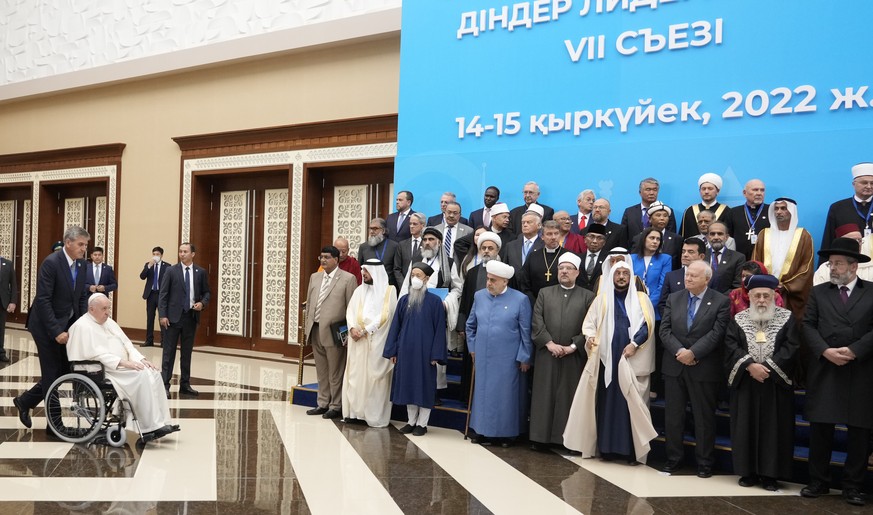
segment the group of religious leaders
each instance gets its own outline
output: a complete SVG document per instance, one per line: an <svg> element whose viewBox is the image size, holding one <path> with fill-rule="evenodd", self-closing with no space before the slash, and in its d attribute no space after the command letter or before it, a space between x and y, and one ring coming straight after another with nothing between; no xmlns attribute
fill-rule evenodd
<svg viewBox="0 0 873 515"><path fill-rule="evenodd" d="M35 294L28 313L27 327L37 345L41 375L39 380L31 389L12 399L20 420L29 429L32 425L30 411L42 402L51 384L68 371L70 360L98 360L103 364L106 375L116 388L120 398L129 400L137 414L144 440L159 438L178 430L178 426L170 424L166 401L169 397L169 385L172 378L177 339L181 339L182 355L181 393L198 394L190 386L190 365L194 334L199 321L199 313L209 303L210 293L205 270L193 264L195 245L186 242L179 246L179 264L167 269L158 291L160 317L166 334L160 371L135 349L116 323L109 318L111 303L106 295L116 287L111 268L102 264L102 251L99 247L92 250L90 264L84 258L91 236L84 228L73 226L65 231L61 249L49 255L39 266ZM51 417L60 409L56 404L45 407Z"/></svg>

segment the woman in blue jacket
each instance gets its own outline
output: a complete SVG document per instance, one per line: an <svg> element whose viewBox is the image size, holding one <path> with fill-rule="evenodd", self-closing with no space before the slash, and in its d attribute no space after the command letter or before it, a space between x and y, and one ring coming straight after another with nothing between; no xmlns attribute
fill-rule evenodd
<svg viewBox="0 0 873 515"><path fill-rule="evenodd" d="M661 290L667 273L672 270L672 256L661 253L661 232L657 229L651 227L644 230L638 241L637 247L633 249L632 259L634 274L638 277L642 278L647 288L652 305L657 306L660 299ZM660 314L655 310L656 320L660 320Z"/></svg>

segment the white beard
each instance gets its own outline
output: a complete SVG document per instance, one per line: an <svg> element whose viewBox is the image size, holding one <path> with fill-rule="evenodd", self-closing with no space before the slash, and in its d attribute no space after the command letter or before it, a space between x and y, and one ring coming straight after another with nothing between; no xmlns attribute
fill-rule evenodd
<svg viewBox="0 0 873 515"><path fill-rule="evenodd" d="M409 300L407 307L408 310L412 310L416 309L421 306L424 297L427 292L427 288L425 287L418 289L410 288L408 295Z"/></svg>
<svg viewBox="0 0 873 515"><path fill-rule="evenodd" d="M383 240L384 242L384 235L375 235L377 236L372 236L368 238L367 242L371 247L375 247L382 243Z"/></svg>
<svg viewBox="0 0 873 515"><path fill-rule="evenodd" d="M437 255L437 251L435 249L425 248L427 247L422 247L420 252L423 259L427 260L431 260L432 259Z"/></svg>
<svg viewBox="0 0 873 515"><path fill-rule="evenodd" d="M755 322L769 322L774 318L776 309L775 303L772 303L765 308L761 308L757 306L751 306L749 315L751 320Z"/></svg>

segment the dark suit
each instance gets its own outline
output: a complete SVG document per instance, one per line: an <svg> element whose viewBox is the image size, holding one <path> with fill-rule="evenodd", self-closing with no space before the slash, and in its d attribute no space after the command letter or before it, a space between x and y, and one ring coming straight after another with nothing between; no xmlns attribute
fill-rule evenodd
<svg viewBox="0 0 873 515"><path fill-rule="evenodd" d="M154 327L155 313L158 308L158 301L160 284L155 284L155 278L156 266L160 267L157 271L159 283L162 279L170 267L168 263L162 261L157 265L150 267L145 264L139 278L146 281L144 287L142 298L147 301L147 315L145 345L150 345L154 343Z"/></svg>
<svg viewBox="0 0 873 515"><path fill-rule="evenodd" d="M396 285L401 285L411 264L421 260L421 238L419 237L418 248L413 255L413 238L409 238L399 242L396 248L394 262L393 274Z"/></svg>
<svg viewBox="0 0 873 515"><path fill-rule="evenodd" d="M90 286L96 286L103 285L104 289L103 293L106 295L111 292L117 290L118 285L112 267L104 263L100 264L100 277L99 282L95 281L94 272L94 264L89 262L86 265L86 290L88 290L90 295Z"/></svg>
<svg viewBox="0 0 873 515"><path fill-rule="evenodd" d="M627 238L631 240L643 231L642 216L642 204L639 203L626 208L622 217L621 224L626 227ZM676 221L672 210L665 230L676 233Z"/></svg>
<svg viewBox="0 0 873 515"><path fill-rule="evenodd" d="M74 281L64 248L49 255L41 264L38 273L35 298L29 310L28 329L32 335L37 347L41 371L41 381L19 397L22 408L31 409L43 401L46 391L56 379L67 372L68 366L66 347L57 342L56 337L66 332L73 323L82 315L87 312L87 291L85 287L85 260L75 260L76 276Z"/></svg>
<svg viewBox="0 0 873 515"><path fill-rule="evenodd" d="M603 250L608 251L617 247L621 247L631 251L628 247L628 240L626 227L608 220L606 224L600 224L605 226L606 234L605 233L606 241ZM580 232L583 236L587 235L590 224L584 229Z"/></svg>
<svg viewBox="0 0 873 515"><path fill-rule="evenodd" d="M737 252L723 247L717 267L713 272L713 277L709 284L721 293L728 294L728 291L741 287L741 268L746 261L743 255ZM712 265L712 249L706 251L706 262Z"/></svg>
<svg viewBox="0 0 873 515"><path fill-rule="evenodd" d="M521 226L522 216L529 210L529 206L525 205L521 205L512 209L510 212L510 228L520 235L521 233ZM542 208L544 213L541 221L544 222L552 219L554 212L553 208L537 202L537 204Z"/></svg>
<svg viewBox="0 0 873 515"><path fill-rule="evenodd" d="M10 304L18 304L18 296L19 294L16 273L12 262L4 258L0 258L0 356L5 356L5 330L7 315L7 309Z"/></svg>
<svg viewBox="0 0 873 515"><path fill-rule="evenodd" d="M578 234L582 234L585 229L592 221L593 211L584 217L586 218L585 228L580 229L579 217L580 215L578 211L575 214L571 216L571 227L570 232Z"/></svg>
<svg viewBox="0 0 873 515"><path fill-rule="evenodd" d="M873 283L859 279L850 294L847 303L843 305L838 287L828 282L814 287L808 299L803 326L804 341L808 348L808 368L806 382L805 418L810 421L811 429L809 466L811 479L820 481L826 485L830 483L830 461L835 424L846 424L848 430L846 463L843 472L843 488L863 489L867 460L867 444L869 432L873 426L873 306ZM848 347L855 355L855 359L842 366L836 365L822 355L828 348Z"/></svg>
<svg viewBox="0 0 873 515"><path fill-rule="evenodd" d="M400 287L395 278L394 270L396 265L395 261L397 254L397 249L398 243L392 240L385 238L380 244L374 247L365 242L360 244L357 259L363 265L369 259L378 259L383 262L390 284L396 288L399 292Z"/></svg>
<svg viewBox="0 0 873 515"><path fill-rule="evenodd" d="M673 293L685 289L685 267L681 267L667 273L662 287L660 299L656 307L661 316L663 316L664 307L669 296ZM717 290L716 283L717 279L715 274L708 284L708 287Z"/></svg>
<svg viewBox="0 0 873 515"><path fill-rule="evenodd" d="M501 261L512 266L515 270L517 276L520 272L523 265L523 245L525 240L523 236L519 236L518 238L508 243L502 251L501 256ZM545 247L542 238L537 237L533 243L528 253L528 257L534 250Z"/></svg>
<svg viewBox="0 0 873 515"><path fill-rule="evenodd" d="M695 453L698 466L712 466L714 461L715 425L715 414L719 386L724 381L723 360L724 336L730 317L729 298L708 287L700 299L691 326L687 322L689 292L684 290L673 293L667 299L659 331L664 348L662 367L665 384L666 403L665 407L666 447L667 459L681 462L684 456L683 433L685 424L686 406L690 399L694 421ZM675 356L681 349L690 349L696 358L697 365L687 366L678 361Z"/></svg>
<svg viewBox="0 0 873 515"><path fill-rule="evenodd" d="M733 237L735 241L736 251L741 253L747 260L751 257L754 246L746 234L750 228L746 210L747 204L742 205L731 208L726 220L729 234ZM754 235L759 234L762 229L770 227L770 221L768 217L769 204L763 203L760 207L760 214L755 219L755 215L759 212L757 208L753 210L749 207L754 223Z"/></svg>
<svg viewBox="0 0 873 515"><path fill-rule="evenodd" d="M197 302L202 303L203 310L207 307L211 296L206 270L194 264L190 265L193 300L189 305L189 300L186 296L185 275L185 266L180 262L170 268L161 280L158 304L159 317L169 319L169 327L164 329L166 337L162 343L162 374L165 388L169 390L170 380L172 379L177 343L181 337L180 375L180 387L190 387L190 367L195 335L201 312L190 308Z"/></svg>
<svg viewBox="0 0 873 515"><path fill-rule="evenodd" d="M591 275L589 276L586 272L589 254L588 252L579 256L582 260L580 266L580 272L576 282L576 284L583 287L597 294L596 287L602 274L602 265L607 256L607 251L604 247L597 255L596 263Z"/></svg>
<svg viewBox="0 0 873 515"><path fill-rule="evenodd" d="M411 214L415 213L415 210L409 209L398 232L397 224L399 213L395 211L394 213L389 214L386 220L387 230L388 228L387 238L398 242L411 236L409 225L409 219Z"/></svg>
<svg viewBox="0 0 873 515"><path fill-rule="evenodd" d="M481 227L485 227L484 220L484 207L478 209L471 212L469 216L467 225L468 225L475 230Z"/></svg>

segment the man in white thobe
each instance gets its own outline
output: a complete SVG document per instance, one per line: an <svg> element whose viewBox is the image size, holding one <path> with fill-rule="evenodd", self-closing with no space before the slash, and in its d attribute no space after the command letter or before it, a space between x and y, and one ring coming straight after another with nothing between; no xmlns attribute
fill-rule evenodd
<svg viewBox="0 0 873 515"><path fill-rule="evenodd" d="M110 299L101 293L94 293L88 300L88 312L71 325L67 347L69 361L99 361L103 364L105 376L111 381L120 399L128 400L133 407L144 441L157 439L179 430L179 426L172 424L160 369L147 360L134 346L115 321L110 318L111 310ZM133 415L129 413L129 423Z"/></svg>
<svg viewBox="0 0 873 515"><path fill-rule="evenodd" d="M362 283L353 293L346 312L346 319L349 330L345 369L343 381L342 405L343 417L347 420L362 420L372 427L386 427L390 420L391 408L390 394L393 363L382 357L385 344L397 302L396 288L391 287L383 263L376 259L368 259L362 267Z"/></svg>

